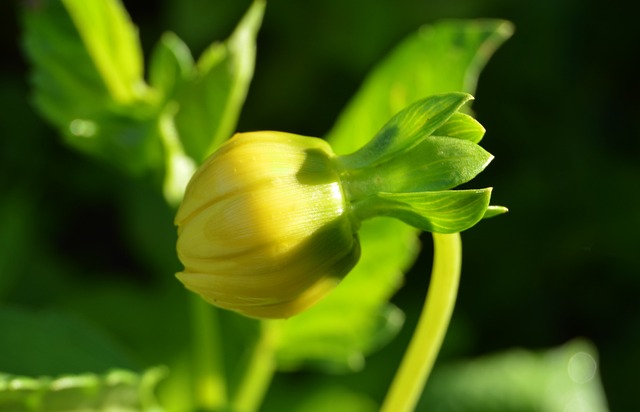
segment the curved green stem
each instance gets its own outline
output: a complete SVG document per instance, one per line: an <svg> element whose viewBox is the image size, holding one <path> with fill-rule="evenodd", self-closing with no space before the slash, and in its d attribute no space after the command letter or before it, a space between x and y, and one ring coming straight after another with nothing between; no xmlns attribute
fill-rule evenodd
<svg viewBox="0 0 640 412"><path fill-rule="evenodd" d="M223 351L219 330L219 322L217 309L206 302L198 295L189 292L191 302L193 338L194 347L192 360L195 380L194 391L195 402L198 410L207 411L224 410L228 403L226 377L222 355Z"/></svg>
<svg viewBox="0 0 640 412"><path fill-rule="evenodd" d="M232 410L240 412L253 412L258 411L276 370L276 363L274 349L278 326L274 321L266 321L261 321L261 326L260 335L253 350L245 373L232 402Z"/></svg>
<svg viewBox="0 0 640 412"><path fill-rule="evenodd" d="M461 241L459 233L449 234L440 234L434 233L434 259L431 279L425 303L417 327L382 407L380 412L408 412L413 411L432 368L445 336L454 307L459 283L461 263Z"/></svg>

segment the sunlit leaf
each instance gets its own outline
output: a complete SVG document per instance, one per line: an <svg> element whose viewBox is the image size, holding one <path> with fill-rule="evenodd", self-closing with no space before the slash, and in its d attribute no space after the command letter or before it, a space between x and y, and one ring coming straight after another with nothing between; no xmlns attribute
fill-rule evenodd
<svg viewBox="0 0 640 412"><path fill-rule="evenodd" d="M109 91L111 96L116 102L124 104L135 101L145 90L145 84L143 78L143 63L142 52L137 31L120 1L116 0L62 0L72 19L91 59Z"/></svg>
<svg viewBox="0 0 640 412"><path fill-rule="evenodd" d="M386 218L378 218L364 222L360 231L362 256L358 264L333 293L318 305L284 323L278 355L281 365L291 368L309 364L335 367L339 365L346 369L362 366L363 357L376 348L377 338L382 335L388 339L398 327L397 323L387 323L376 321L386 313L391 313L387 301L402 283L402 273L414 261L418 244L417 231L401 222ZM492 53L511 34L511 24L500 20L480 20L476 21L449 21L424 27L401 44L373 71L344 111L327 137L339 155L352 153L371 139L391 117L411 103L431 95L453 91L473 93L479 73Z"/></svg>

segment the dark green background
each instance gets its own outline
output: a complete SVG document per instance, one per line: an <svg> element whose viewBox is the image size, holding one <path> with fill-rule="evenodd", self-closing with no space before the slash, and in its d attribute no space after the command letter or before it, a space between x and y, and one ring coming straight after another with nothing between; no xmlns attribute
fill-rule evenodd
<svg viewBox="0 0 640 412"><path fill-rule="evenodd" d="M640 52L636 14L613 1L545 0L536 1L494 0L381 1L361 0L271 0L259 38L256 73L239 126L239 130L273 129L318 136L324 135L368 71L399 41L422 25L444 18L500 17L514 22L517 32L494 56L480 78L474 110L488 131L482 145L497 157L488 169L474 181L474 187L494 186L494 203L510 207L509 215L486 221L464 234L464 263L461 289L451 331L443 352L443 359L476 356L512 347L545 348L560 345L577 336L593 341L600 352L601 373L611 410L627 411L638 405L636 369L640 366L640 257L638 237L640 226L640 111L637 57ZM65 307L60 303L75 293L73 285L116 280L140 288L153 287L160 270L169 277L177 267L170 240L173 234L168 211L159 206L153 209L161 222L165 213L167 227L127 226L132 194L142 189L111 170L64 147L54 131L40 120L29 104L26 64L20 51L16 1L0 3L2 54L0 91L0 302L35 308ZM212 40L226 38L250 2L246 1L169 0L154 2L124 2L138 26L146 55L164 30L174 30L198 55ZM396 362L416 318L430 265L430 238L425 235L425 251L394 301L409 314L403 334L386 350L374 356L372 362ZM140 246L140 239L157 239L157 244Z"/></svg>

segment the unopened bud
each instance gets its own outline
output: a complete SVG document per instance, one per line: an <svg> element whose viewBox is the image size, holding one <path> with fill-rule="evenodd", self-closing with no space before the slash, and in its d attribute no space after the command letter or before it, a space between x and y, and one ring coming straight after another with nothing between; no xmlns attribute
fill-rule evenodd
<svg viewBox="0 0 640 412"><path fill-rule="evenodd" d="M354 153L337 157L325 140L278 132L258 132L237 134L206 160L190 181L176 219L178 227L178 255L186 269L176 276L187 286L212 304L251 316L265 318L286 318L308 308L328 293L356 264L360 251L357 233L361 221L378 216L394 217L424 231L451 233L468 229L484 218L507 210L489 206L491 188L472 190L449 190L472 179L486 167L493 157L477 144L484 134L484 128L472 118L457 111L472 97L463 93L450 93L429 97L410 106L393 117L370 142Z"/></svg>
<svg viewBox="0 0 640 412"><path fill-rule="evenodd" d="M186 268L177 276L186 286L214 305L240 312L250 316L266 318L286 318L306 309L328 293L355 264L359 256L359 243L330 147L324 140L278 132L256 132L235 135L202 165L188 185L183 202L176 217L179 236L177 248L180 259Z"/></svg>

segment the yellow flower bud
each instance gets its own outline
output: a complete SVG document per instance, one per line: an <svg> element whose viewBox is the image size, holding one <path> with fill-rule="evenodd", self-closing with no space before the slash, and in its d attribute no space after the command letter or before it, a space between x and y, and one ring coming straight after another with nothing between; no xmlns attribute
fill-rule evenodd
<svg viewBox="0 0 640 412"><path fill-rule="evenodd" d="M190 181L175 221L178 226L178 255L186 269L176 276L189 289L199 294L210 303L251 316L265 318L286 318L306 309L328 293L356 263L359 257L359 242L330 146L320 139L278 132L255 132L237 134L206 160Z"/></svg>

